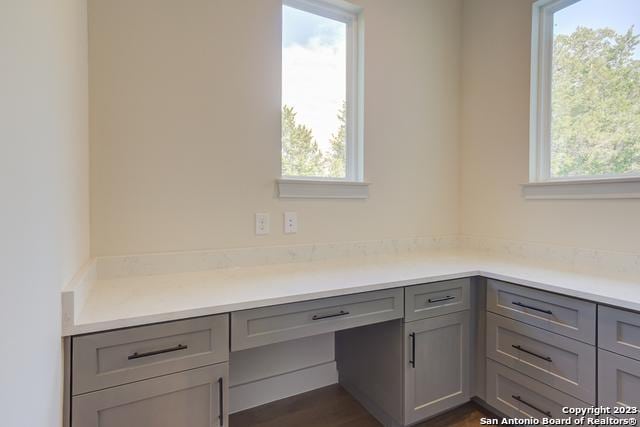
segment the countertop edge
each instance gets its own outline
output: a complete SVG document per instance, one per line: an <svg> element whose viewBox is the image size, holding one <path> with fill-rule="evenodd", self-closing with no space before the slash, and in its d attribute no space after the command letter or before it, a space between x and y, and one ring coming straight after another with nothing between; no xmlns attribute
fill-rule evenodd
<svg viewBox="0 0 640 427"><path fill-rule="evenodd" d="M478 271L472 270L446 274L423 277L351 287L341 288L318 292L295 294L285 297L276 297L267 299L251 300L239 303L208 306L163 313L145 315L127 318L84 324L79 324L68 322L63 326L62 337L87 334L125 328L197 317L227 313L270 306L293 303L374 291L383 290L456 279L478 276Z"/></svg>
<svg viewBox="0 0 640 427"><path fill-rule="evenodd" d="M275 305L285 304L346 295L415 285L478 276L503 281L536 289L560 294L593 302L635 311L640 311L640 301L636 302L628 300L624 300L588 290L581 290L564 286L547 281L543 281L525 277L501 273L499 268L482 268L482 261L478 260L478 269L466 269L462 268L458 271L406 279L318 291L244 301L235 303L218 305L214 304L180 310L148 314L132 317L87 323L77 323L75 317L71 320L69 314L62 312L66 319L62 326L62 337L93 333L197 317L220 314ZM580 275L591 280L601 280L609 283L615 279L602 278L586 275ZM559 276L568 272L554 271ZM83 288L83 300L87 291ZM74 307L75 312L78 312L79 307ZM75 292L71 289L65 292ZM79 301L81 297L74 300Z"/></svg>

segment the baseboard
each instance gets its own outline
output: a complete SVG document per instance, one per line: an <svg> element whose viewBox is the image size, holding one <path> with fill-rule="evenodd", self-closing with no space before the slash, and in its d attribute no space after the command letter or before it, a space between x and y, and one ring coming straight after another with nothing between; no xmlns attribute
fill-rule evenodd
<svg viewBox="0 0 640 427"><path fill-rule="evenodd" d="M247 383L236 385L230 388L230 413L238 412L278 400L326 386L338 383L338 373L335 361L326 363L271 377Z"/></svg>

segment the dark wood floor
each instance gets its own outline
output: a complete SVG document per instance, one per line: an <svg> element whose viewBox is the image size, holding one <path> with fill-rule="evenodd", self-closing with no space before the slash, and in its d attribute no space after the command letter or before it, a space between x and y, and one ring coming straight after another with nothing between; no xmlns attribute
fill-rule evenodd
<svg viewBox="0 0 640 427"><path fill-rule="evenodd" d="M342 427L377 427L381 426L351 395L338 385L333 385L254 408L232 415L230 419L230 427L327 427L331 426ZM481 417L493 417L493 415L474 403L470 403L415 426L418 427L473 427L478 426Z"/></svg>

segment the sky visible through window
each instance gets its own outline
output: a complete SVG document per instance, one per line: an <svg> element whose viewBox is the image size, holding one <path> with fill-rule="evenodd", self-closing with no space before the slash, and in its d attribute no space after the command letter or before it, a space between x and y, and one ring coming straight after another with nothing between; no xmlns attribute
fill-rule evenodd
<svg viewBox="0 0 640 427"><path fill-rule="evenodd" d="M340 122L337 116L345 101L346 93L346 24L290 7L283 6L282 58L282 104L294 108L297 123L309 127L313 132L314 137L322 151L328 151L331 136L339 131Z"/></svg>
<svg viewBox="0 0 640 427"><path fill-rule="evenodd" d="M574 32L578 26L586 27L595 29L608 27L613 29L620 33L624 33L634 26L634 34L640 33L640 0L582 0L577 3L565 8L554 14L554 35L561 34L568 35ZM640 48L636 48L634 57L640 60Z"/></svg>

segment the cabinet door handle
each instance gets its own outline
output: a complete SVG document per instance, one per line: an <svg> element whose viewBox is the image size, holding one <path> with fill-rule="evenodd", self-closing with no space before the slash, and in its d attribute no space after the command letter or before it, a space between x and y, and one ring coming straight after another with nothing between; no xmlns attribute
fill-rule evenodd
<svg viewBox="0 0 640 427"><path fill-rule="evenodd" d="M531 355L533 356L549 362L553 362L552 361L551 357L545 356L540 355L533 352L525 349L519 345L512 345L512 347L518 350Z"/></svg>
<svg viewBox="0 0 640 427"><path fill-rule="evenodd" d="M324 315L314 315L311 320L318 320L336 317L344 316L350 314L348 311L345 311L341 310L337 313L330 314Z"/></svg>
<svg viewBox="0 0 640 427"><path fill-rule="evenodd" d="M533 409L547 416L548 417L552 417L552 415L550 411L545 411L528 402L521 398L521 396L517 395L512 395L512 398Z"/></svg>
<svg viewBox="0 0 640 427"><path fill-rule="evenodd" d="M434 303L446 301L454 299L456 297L447 295L447 296L440 298L433 299L429 298L427 301L429 302L427 303Z"/></svg>
<svg viewBox="0 0 640 427"><path fill-rule="evenodd" d="M223 392L224 394L223 385L223 379L222 377L218 379L219 395L219 423L220 427L222 427L224 423L224 407Z"/></svg>
<svg viewBox="0 0 640 427"><path fill-rule="evenodd" d="M524 304L520 302L512 302L512 304L517 306L521 307L540 312L551 315L553 314L551 310L542 309Z"/></svg>
<svg viewBox="0 0 640 427"><path fill-rule="evenodd" d="M136 352L128 356L128 360L132 360L152 356L172 352L183 350L187 349L189 346L180 344L174 347L142 353Z"/></svg>
<svg viewBox="0 0 640 427"><path fill-rule="evenodd" d="M414 369L415 367L415 358L416 340L415 333L410 333L409 336L411 340L411 357L409 361L409 363Z"/></svg>

